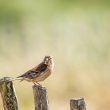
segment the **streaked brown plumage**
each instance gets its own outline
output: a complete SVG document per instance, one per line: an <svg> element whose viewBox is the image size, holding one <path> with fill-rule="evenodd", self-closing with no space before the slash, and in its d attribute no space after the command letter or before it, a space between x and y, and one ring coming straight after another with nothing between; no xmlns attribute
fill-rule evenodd
<svg viewBox="0 0 110 110"><path fill-rule="evenodd" d="M53 61L52 57L48 56L45 56L43 61L37 66L28 71L22 75L21 75L16 78L22 80L20 81L24 80L35 83L37 83L44 80L52 73L53 69Z"/></svg>

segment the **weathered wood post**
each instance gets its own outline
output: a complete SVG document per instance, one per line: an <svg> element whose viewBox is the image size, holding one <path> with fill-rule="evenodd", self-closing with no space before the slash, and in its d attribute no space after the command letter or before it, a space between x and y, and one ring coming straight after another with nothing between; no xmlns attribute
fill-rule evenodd
<svg viewBox="0 0 110 110"><path fill-rule="evenodd" d="M85 103L84 98L78 98L74 99L71 99L70 102L70 110L86 110L86 107Z"/></svg>
<svg viewBox="0 0 110 110"><path fill-rule="evenodd" d="M47 92L46 88L39 85L34 85L33 88L34 99L35 105L35 110L48 110L48 105Z"/></svg>
<svg viewBox="0 0 110 110"><path fill-rule="evenodd" d="M1 96L3 103L4 110L18 110L18 104L14 89L13 84L14 83L10 80L13 78L8 77L4 77L0 79L0 88Z"/></svg>

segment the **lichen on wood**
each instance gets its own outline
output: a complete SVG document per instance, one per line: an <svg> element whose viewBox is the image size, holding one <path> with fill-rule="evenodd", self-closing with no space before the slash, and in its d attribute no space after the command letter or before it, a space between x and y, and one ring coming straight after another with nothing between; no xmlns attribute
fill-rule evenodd
<svg viewBox="0 0 110 110"><path fill-rule="evenodd" d="M13 87L13 82L12 82L10 77L3 77L5 78L1 78L0 81L0 88L1 96L3 103L4 110L18 110L18 103L17 98L15 94L14 85Z"/></svg>

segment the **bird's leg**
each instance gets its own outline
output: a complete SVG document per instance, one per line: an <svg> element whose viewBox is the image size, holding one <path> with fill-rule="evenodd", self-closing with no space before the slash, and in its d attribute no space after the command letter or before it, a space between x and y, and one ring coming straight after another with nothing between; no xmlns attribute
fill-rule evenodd
<svg viewBox="0 0 110 110"><path fill-rule="evenodd" d="M33 82L35 84L33 85L43 86L37 82Z"/></svg>
<svg viewBox="0 0 110 110"><path fill-rule="evenodd" d="M34 85L37 85L35 84L37 83L33 82Z"/></svg>

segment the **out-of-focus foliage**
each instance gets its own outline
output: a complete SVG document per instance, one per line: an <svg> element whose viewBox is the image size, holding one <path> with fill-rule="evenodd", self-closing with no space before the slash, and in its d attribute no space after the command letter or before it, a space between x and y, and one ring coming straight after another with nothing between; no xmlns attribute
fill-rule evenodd
<svg viewBox="0 0 110 110"><path fill-rule="evenodd" d="M50 109L56 110L64 110L69 109L69 99L73 97L78 97L83 96L87 103L87 109L92 110L110 110L110 104L109 106L110 99L109 95L110 89L109 85L110 77L110 71L109 67L110 63L110 39L109 35L110 27L110 2L106 0L92 0L94 1L80 0L76 1L76 0L30 0L0 0L0 77L7 76L12 76L14 77L20 75L40 62L44 56L48 54L53 56L55 62L55 66L53 74L45 81L42 84L48 88L49 96ZM20 83L16 81L15 86L20 105L20 110L30 110L34 109L32 93L31 84L27 82Z"/></svg>

